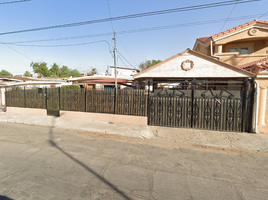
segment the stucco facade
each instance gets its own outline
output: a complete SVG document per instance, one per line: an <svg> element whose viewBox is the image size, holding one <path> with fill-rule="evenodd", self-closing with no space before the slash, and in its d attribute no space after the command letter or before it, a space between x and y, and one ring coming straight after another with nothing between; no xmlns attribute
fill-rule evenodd
<svg viewBox="0 0 268 200"><path fill-rule="evenodd" d="M268 67L267 63L262 60L268 58L268 21L255 20L250 22L249 22L209 37L198 38L195 43L193 50L197 51L203 54L208 55L225 63L229 64L238 68L253 72L257 75L256 80L258 82L259 88L255 88L259 90L257 101L257 110L254 111L258 113L257 120L257 131L263 133L268 133L268 99L267 95L268 79ZM248 64L255 61L257 61L252 64ZM258 70L254 70L257 66Z"/></svg>
<svg viewBox="0 0 268 200"><path fill-rule="evenodd" d="M248 78L254 76L254 74L237 68L230 65L214 59L189 49L172 57L149 68L135 75L134 76L135 80L148 80L167 79L165 80L174 79L178 79L176 80L183 79L191 78L202 79L241 79ZM190 61L189 67L192 69L184 69L183 65L185 61Z"/></svg>

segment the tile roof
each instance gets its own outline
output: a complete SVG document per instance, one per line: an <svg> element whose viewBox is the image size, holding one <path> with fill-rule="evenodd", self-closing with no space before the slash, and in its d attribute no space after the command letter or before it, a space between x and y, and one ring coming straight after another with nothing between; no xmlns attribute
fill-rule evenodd
<svg viewBox="0 0 268 200"><path fill-rule="evenodd" d="M246 70L258 70L263 69L268 70L268 57L260 59L259 60L253 61L249 63L248 63L238 66L238 68Z"/></svg>
<svg viewBox="0 0 268 200"><path fill-rule="evenodd" d="M251 25L259 23L260 24L268 25L268 21L260 20L256 19L252 21L251 21L235 27L219 33L213 35L209 37L205 37L197 38L197 40L203 43L207 42L210 39L216 38L227 34L235 31L246 27Z"/></svg>

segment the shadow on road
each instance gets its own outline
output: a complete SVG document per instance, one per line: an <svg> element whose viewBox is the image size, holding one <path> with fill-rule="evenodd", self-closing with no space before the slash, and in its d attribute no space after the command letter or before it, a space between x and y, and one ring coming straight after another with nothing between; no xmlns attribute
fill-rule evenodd
<svg viewBox="0 0 268 200"><path fill-rule="evenodd" d="M52 124L49 130L49 142L51 146L57 149L62 153L75 162L84 168L90 173L97 177L97 178L108 186L112 189L116 191L119 195L128 200L131 200L131 198L127 196L124 192L119 189L114 185L103 177L96 172L88 166L86 165L82 162L75 158L65 151L60 147L57 144L54 140L54 132L53 130L55 126L55 121L56 117L54 117L52 123ZM2 200L1 197L0 200Z"/></svg>
<svg viewBox="0 0 268 200"><path fill-rule="evenodd" d="M0 200L15 200L8 197L0 195Z"/></svg>

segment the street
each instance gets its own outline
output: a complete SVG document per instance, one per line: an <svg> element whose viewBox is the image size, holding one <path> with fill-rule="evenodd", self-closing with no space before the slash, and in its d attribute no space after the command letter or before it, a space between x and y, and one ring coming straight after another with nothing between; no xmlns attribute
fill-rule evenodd
<svg viewBox="0 0 268 200"><path fill-rule="evenodd" d="M0 123L0 199L26 200L49 199L65 200L70 199L116 200L124 199L147 200L169 200L192 199L196 200L207 199L228 199L255 200L268 199L268 153L263 153L236 151L228 151L183 145L179 143L152 141L144 139L135 139L110 135L100 135L92 133L86 133L49 127L43 127L6 123Z"/></svg>

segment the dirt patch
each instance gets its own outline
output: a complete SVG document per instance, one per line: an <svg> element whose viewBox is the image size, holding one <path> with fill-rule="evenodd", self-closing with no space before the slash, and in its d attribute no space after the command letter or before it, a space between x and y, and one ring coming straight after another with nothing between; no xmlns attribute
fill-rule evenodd
<svg viewBox="0 0 268 200"><path fill-rule="evenodd" d="M196 144L192 144L190 141L186 141L182 143L178 141L170 141L158 139L149 139L135 138L124 136L117 135L113 134L106 134L89 132L77 131L75 133L93 138L106 139L111 139L129 143L134 144L141 144L154 146L167 149L174 149L186 148L193 149L198 151L218 153L239 154L249 154L268 155L268 152L262 152L246 150L242 149L230 148L226 148L209 146Z"/></svg>

